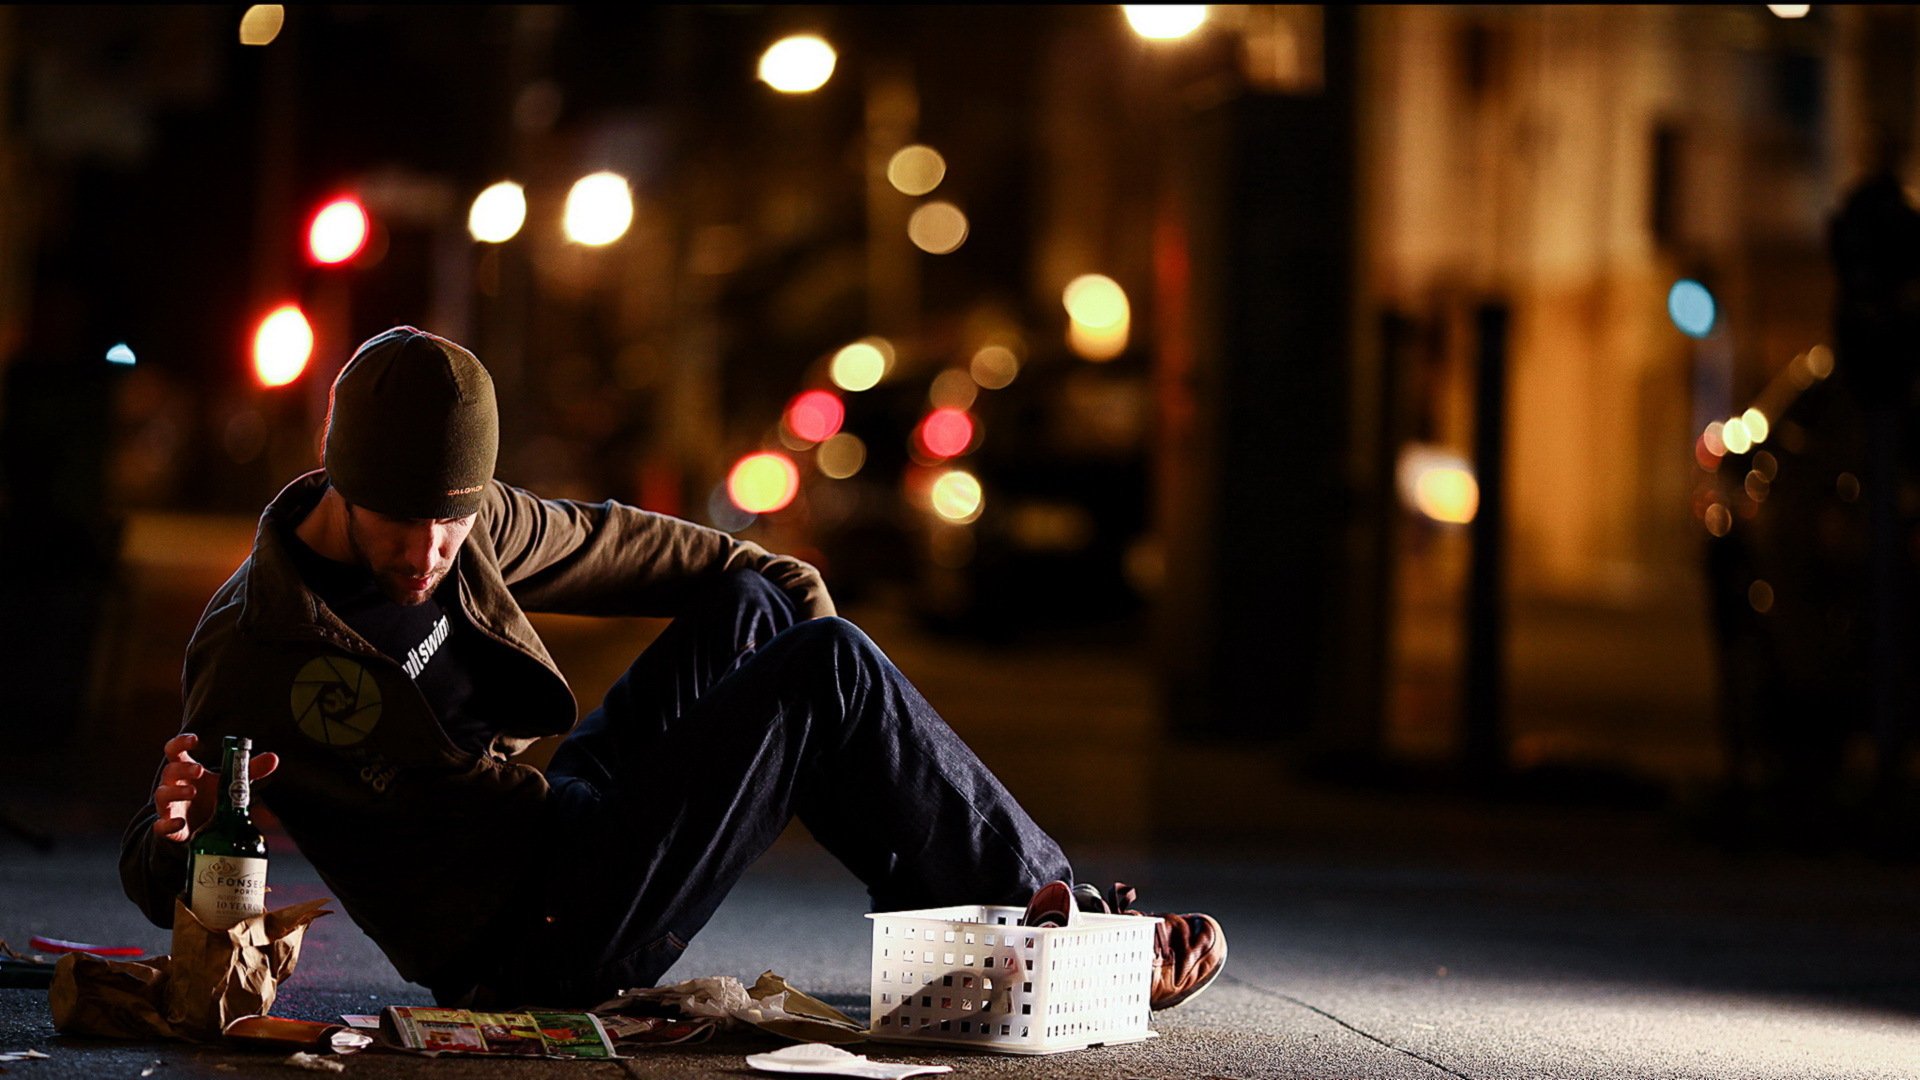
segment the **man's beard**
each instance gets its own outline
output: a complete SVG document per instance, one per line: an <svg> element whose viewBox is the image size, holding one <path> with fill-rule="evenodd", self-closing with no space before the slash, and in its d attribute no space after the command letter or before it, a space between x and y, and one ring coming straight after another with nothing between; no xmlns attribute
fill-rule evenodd
<svg viewBox="0 0 1920 1080"><path fill-rule="evenodd" d="M444 579L447 569L430 575L424 589L417 591L412 587L412 575L384 571L375 566L358 539L352 503L347 505L347 538L349 546L359 565L369 572L382 595L395 604L403 606L418 606L430 599Z"/></svg>

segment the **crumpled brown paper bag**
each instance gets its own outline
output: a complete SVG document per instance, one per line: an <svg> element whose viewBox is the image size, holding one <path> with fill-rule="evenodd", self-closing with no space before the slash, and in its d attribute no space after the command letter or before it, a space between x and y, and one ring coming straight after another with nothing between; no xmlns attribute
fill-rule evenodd
<svg viewBox="0 0 1920 1080"><path fill-rule="evenodd" d="M64 1033L130 1038L217 1039L229 1021L245 1015L269 1013L279 985L295 971L306 926L329 911L323 909L331 900L322 898L293 905L247 919L224 931L207 928L178 900L175 907L172 955L141 962L114 962L82 954L69 954L58 963L49 999L56 1029Z"/></svg>

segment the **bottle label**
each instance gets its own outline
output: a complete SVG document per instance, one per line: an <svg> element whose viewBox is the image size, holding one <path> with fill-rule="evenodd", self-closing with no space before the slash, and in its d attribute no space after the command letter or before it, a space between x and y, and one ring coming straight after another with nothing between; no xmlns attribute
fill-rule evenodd
<svg viewBox="0 0 1920 1080"><path fill-rule="evenodd" d="M236 750L233 755L232 768L233 775L228 780L228 797L231 805L236 809L246 810L250 804L250 756L246 751Z"/></svg>
<svg viewBox="0 0 1920 1080"><path fill-rule="evenodd" d="M264 911L264 902L267 859L202 854L194 856L191 870L189 907L197 919L210 928L223 930Z"/></svg>

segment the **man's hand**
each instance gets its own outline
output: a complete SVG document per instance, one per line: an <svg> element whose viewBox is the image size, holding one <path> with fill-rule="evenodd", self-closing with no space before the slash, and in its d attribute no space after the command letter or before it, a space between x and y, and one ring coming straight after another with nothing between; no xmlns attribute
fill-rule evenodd
<svg viewBox="0 0 1920 1080"><path fill-rule="evenodd" d="M196 734L184 733L167 741L163 748L164 763L154 795L157 818L153 826L154 834L164 840L182 842L211 818L216 804L221 774L205 768L192 759L190 752L200 740ZM264 779L276 769L278 761L276 753L263 753L252 758L249 770L251 780L256 782Z"/></svg>

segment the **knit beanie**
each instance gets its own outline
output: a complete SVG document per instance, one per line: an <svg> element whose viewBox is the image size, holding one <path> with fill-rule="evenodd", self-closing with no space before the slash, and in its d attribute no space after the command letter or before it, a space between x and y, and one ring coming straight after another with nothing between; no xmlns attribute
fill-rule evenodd
<svg viewBox="0 0 1920 1080"><path fill-rule="evenodd" d="M452 341L403 325L387 331L362 344L336 378L331 390L323 459L331 483L348 502L395 518L430 519L462 517L477 511L494 470L498 445L498 416L491 377L473 354Z"/></svg>

